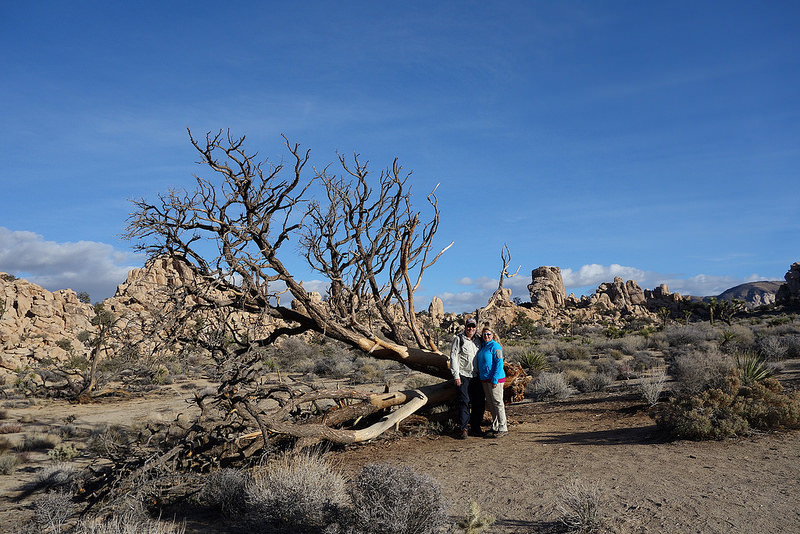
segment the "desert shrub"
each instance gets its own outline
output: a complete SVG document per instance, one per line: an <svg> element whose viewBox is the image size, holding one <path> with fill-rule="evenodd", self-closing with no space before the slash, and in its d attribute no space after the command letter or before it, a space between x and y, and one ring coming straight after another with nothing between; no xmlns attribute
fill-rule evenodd
<svg viewBox="0 0 800 534"><path fill-rule="evenodd" d="M48 456L55 462L63 462L71 460L79 455L80 453L73 444L69 443L70 444L60 443L48 452Z"/></svg>
<svg viewBox="0 0 800 534"><path fill-rule="evenodd" d="M618 362L614 360L607 358L601 358L593 362L595 369L596 373L600 373L605 374L609 376L614 380L619 374L619 368L622 362Z"/></svg>
<svg viewBox="0 0 800 534"><path fill-rule="evenodd" d="M317 532L325 525L334 522L346 500L345 480L342 474L333 468L327 460L311 452L286 454L263 468L255 471L252 478L246 487L246 499L249 515L255 525L271 532L270 528L282 528L292 532L306 531Z"/></svg>
<svg viewBox="0 0 800 534"><path fill-rule="evenodd" d="M651 351L644 350L642 351L637 351L634 355L634 366L635 370L640 371L648 370L662 363L662 359L658 357Z"/></svg>
<svg viewBox="0 0 800 534"><path fill-rule="evenodd" d="M755 347L756 340L754 331L748 326L741 324L734 324L725 330L732 332L735 341L731 345L731 350L743 350L754 349Z"/></svg>
<svg viewBox="0 0 800 534"><path fill-rule="evenodd" d="M785 359L789 350L780 337L772 335L768 335L759 338L756 343L757 349L766 361L779 361Z"/></svg>
<svg viewBox="0 0 800 534"><path fill-rule="evenodd" d="M13 474L14 471L19 462L19 461L16 455L3 453L4 454L0 454L0 474L4 475L8 475Z"/></svg>
<svg viewBox="0 0 800 534"><path fill-rule="evenodd" d="M590 373L588 370L567 368L563 371L564 379L568 385L573 386L579 382L584 380L588 377Z"/></svg>
<svg viewBox="0 0 800 534"><path fill-rule="evenodd" d="M610 375L603 373L593 373L588 375L585 379L577 381L575 384L576 388L581 392L595 392L604 390L613 383L614 379Z"/></svg>
<svg viewBox="0 0 800 534"><path fill-rule="evenodd" d="M669 346L676 347L687 345L697 345L705 341L715 340L718 336L717 330L704 324L691 324L689 325L672 325L665 327L661 334Z"/></svg>
<svg viewBox="0 0 800 534"><path fill-rule="evenodd" d="M16 423L5 423L0 426L0 434L16 433L20 432L22 428L20 424Z"/></svg>
<svg viewBox="0 0 800 534"><path fill-rule="evenodd" d="M70 487L77 477L78 473L74 467L65 463L59 462L46 466L38 471L32 484L33 489L58 489Z"/></svg>
<svg viewBox="0 0 800 534"><path fill-rule="evenodd" d="M352 375L352 380L356 383L361 383L380 382L385 378L383 370L379 367L381 362L367 358L359 357L354 361L355 370Z"/></svg>
<svg viewBox="0 0 800 534"><path fill-rule="evenodd" d="M570 396L574 392L567 383L563 373L559 373L543 372L526 388L526 396L538 400L562 399Z"/></svg>
<svg viewBox="0 0 800 534"><path fill-rule="evenodd" d="M338 378L342 378L349 377L353 372L353 362L348 358L330 358L326 357L316 361L313 372L317 375L325 377Z"/></svg>
<svg viewBox="0 0 800 534"><path fill-rule="evenodd" d="M464 518L457 522L457 526L463 530L467 534L479 534L496 522L494 516L488 514L481 510L480 506L475 501L471 501L467 512Z"/></svg>
<svg viewBox="0 0 800 534"><path fill-rule="evenodd" d="M600 486L596 483L589 483L576 479L561 488L558 493L555 505L558 512L560 521L568 528L570 532L587 533L585 534L600 532L602 525L600 512L602 505Z"/></svg>
<svg viewBox="0 0 800 534"><path fill-rule="evenodd" d="M647 376L643 377L638 385L639 391L643 400L645 400L651 407L657 404L665 387L667 375L664 369L655 370Z"/></svg>
<svg viewBox="0 0 800 534"><path fill-rule="evenodd" d="M314 373L316 365L315 361L309 358L304 357L300 357L292 361L291 367L286 367L287 370L304 374L309 374Z"/></svg>
<svg viewBox="0 0 800 534"><path fill-rule="evenodd" d="M400 534L413 533L418 534L439 533L448 523L448 517L440 483L426 474L418 473L406 466L397 467L386 464L371 464L364 467L348 489L352 504L352 525L357 532L367 534Z"/></svg>
<svg viewBox="0 0 800 534"><path fill-rule="evenodd" d="M34 434L32 435L25 435L22 440L17 446L17 451L30 451L51 449L57 445L60 441L60 437L50 434Z"/></svg>
<svg viewBox="0 0 800 534"><path fill-rule="evenodd" d="M208 475L199 496L200 501L207 506L218 510L225 516L232 516L245 511L246 488L250 480L249 474L241 470L229 468L223 468Z"/></svg>
<svg viewBox="0 0 800 534"><path fill-rule="evenodd" d="M440 379L427 374L422 373L418 373L408 378L405 382L406 386L411 389L414 389L427 386L436 384L442 381Z"/></svg>
<svg viewBox="0 0 800 534"><path fill-rule="evenodd" d="M676 398L654 413L657 424L676 437L692 439L720 439L749 433L751 429L766 430L789 428L800 428L800 394L786 395L778 382L770 377L759 382L743 383L736 372L731 372L720 388L711 388L694 395L687 395Z"/></svg>
<svg viewBox="0 0 800 534"><path fill-rule="evenodd" d="M68 492L55 491L44 494L38 497L34 500L34 522L44 531L54 533L58 533L62 532L66 522L72 513L74 507L71 496Z"/></svg>
<svg viewBox="0 0 800 534"><path fill-rule="evenodd" d="M636 335L632 335L619 338L608 339L600 343L600 348L607 351L616 350L626 355L633 355L636 351L641 350L647 347L647 341L644 337Z"/></svg>
<svg viewBox="0 0 800 534"><path fill-rule="evenodd" d="M185 525L153 520L131 513L117 515L113 515L104 519L92 519L82 520L76 525L73 534L185 534Z"/></svg>
<svg viewBox="0 0 800 534"><path fill-rule="evenodd" d="M67 423L56 428L57 433L61 439L66 439L74 437L78 435L79 431L77 427L73 424Z"/></svg>
<svg viewBox="0 0 800 534"><path fill-rule="evenodd" d="M590 351L586 346L573 344L564 344L559 347L558 354L562 360L586 360L590 358Z"/></svg>
<svg viewBox="0 0 800 534"><path fill-rule="evenodd" d="M127 431L124 427L117 425L110 425L99 430L92 432L87 441L86 452L103 457L119 454L130 446L131 439Z"/></svg>
<svg viewBox="0 0 800 534"><path fill-rule="evenodd" d="M691 351L678 357L672 365L672 373L675 378L674 390L678 394L693 395L709 388L719 387L734 365L733 359L728 355L715 350L709 352Z"/></svg>
<svg viewBox="0 0 800 534"><path fill-rule="evenodd" d="M790 335L782 338L782 341L787 350L785 358L800 358L800 335Z"/></svg>

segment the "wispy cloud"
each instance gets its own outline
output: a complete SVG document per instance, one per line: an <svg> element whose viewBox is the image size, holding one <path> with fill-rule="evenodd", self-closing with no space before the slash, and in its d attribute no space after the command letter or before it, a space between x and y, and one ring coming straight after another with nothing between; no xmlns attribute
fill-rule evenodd
<svg viewBox="0 0 800 534"><path fill-rule="evenodd" d="M84 291L89 293L93 300L100 300L112 296L118 284L124 281L130 269L141 265L136 255L117 250L111 244L89 241L67 242L60 243L46 240L41 235L27 231L13 231L0 226L0 270L28 280L51 291L68 288L79 292Z"/></svg>

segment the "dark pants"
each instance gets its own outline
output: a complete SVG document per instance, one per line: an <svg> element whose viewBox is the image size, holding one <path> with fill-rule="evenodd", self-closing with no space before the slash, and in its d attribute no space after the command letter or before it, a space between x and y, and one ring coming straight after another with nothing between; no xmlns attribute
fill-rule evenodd
<svg viewBox="0 0 800 534"><path fill-rule="evenodd" d="M459 416L459 422L461 430L467 429L468 423L471 431L479 431L485 410L485 396L481 382L478 377L470 377L460 376L461 386L458 387L458 393L457 404Z"/></svg>

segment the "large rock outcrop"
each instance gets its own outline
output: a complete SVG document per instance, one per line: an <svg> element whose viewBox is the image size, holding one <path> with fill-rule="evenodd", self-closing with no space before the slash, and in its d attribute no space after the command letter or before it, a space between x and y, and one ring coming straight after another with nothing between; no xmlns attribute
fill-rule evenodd
<svg viewBox="0 0 800 534"><path fill-rule="evenodd" d="M791 265L789 270L784 277L786 282L781 285L776 295L776 304L793 307L800 307L800 262L796 262Z"/></svg>
<svg viewBox="0 0 800 534"><path fill-rule="evenodd" d="M566 302L567 297L560 268L549 266L541 266L531 271L532 282L527 286L529 291L531 304L536 308L544 310L550 310L564 307Z"/></svg>
<svg viewBox="0 0 800 534"><path fill-rule="evenodd" d="M40 362L67 359L70 346L74 350L83 350L83 346L77 337L83 330L92 330L91 319L95 314L91 305L80 302L76 293L71 290L60 290L51 292L24 279L17 279L5 273L0 273L0 345L0 368L9 371L37 366Z"/></svg>

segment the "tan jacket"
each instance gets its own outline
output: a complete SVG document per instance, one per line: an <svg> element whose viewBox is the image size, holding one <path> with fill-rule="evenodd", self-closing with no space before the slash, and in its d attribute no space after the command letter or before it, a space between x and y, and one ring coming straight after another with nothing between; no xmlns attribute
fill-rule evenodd
<svg viewBox="0 0 800 534"><path fill-rule="evenodd" d="M461 376L468 377L476 377L478 373L476 362L476 356L480 346L480 338L476 335L470 339L464 333L460 333L454 339L451 346L450 357L450 368L453 378L458 380Z"/></svg>

